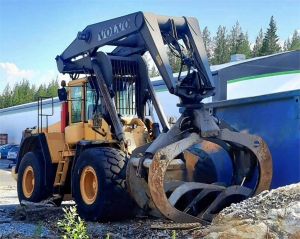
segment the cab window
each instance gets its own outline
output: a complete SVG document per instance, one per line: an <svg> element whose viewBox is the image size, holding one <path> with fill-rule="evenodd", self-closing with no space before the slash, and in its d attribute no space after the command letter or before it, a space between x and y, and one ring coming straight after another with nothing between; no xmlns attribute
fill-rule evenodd
<svg viewBox="0 0 300 239"><path fill-rule="evenodd" d="M96 98L96 93L94 89L92 89L89 83L87 83L86 88L86 100L85 104L86 110L85 117L86 121L92 119L93 117L93 115L97 97ZM99 96L97 111L99 113L101 113L101 105L100 98Z"/></svg>
<svg viewBox="0 0 300 239"><path fill-rule="evenodd" d="M83 98L82 93L82 87L80 86L76 86L71 88L71 121L72 123L76 123L82 121L81 117L82 109L82 102Z"/></svg>

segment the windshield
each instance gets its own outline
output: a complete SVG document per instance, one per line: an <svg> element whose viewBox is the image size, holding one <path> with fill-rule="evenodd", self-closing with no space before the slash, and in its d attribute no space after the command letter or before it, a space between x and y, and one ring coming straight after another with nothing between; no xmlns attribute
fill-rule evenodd
<svg viewBox="0 0 300 239"><path fill-rule="evenodd" d="M76 86L71 88L71 122L74 123L82 121L81 119L82 105L82 86Z"/></svg>
<svg viewBox="0 0 300 239"><path fill-rule="evenodd" d="M95 108L97 97L96 91L91 87L90 83L87 83L86 92L86 103L85 101L86 107L86 112L85 119L88 120L92 119L94 111L96 111L99 113L101 113L101 106L100 97L98 100L98 106L95 110Z"/></svg>

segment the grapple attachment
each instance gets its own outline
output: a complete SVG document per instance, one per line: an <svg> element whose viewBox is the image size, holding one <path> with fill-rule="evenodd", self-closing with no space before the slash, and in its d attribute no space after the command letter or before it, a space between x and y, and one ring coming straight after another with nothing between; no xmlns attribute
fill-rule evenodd
<svg viewBox="0 0 300 239"><path fill-rule="evenodd" d="M128 169L128 180L130 193L136 200L140 207L152 214L157 216L162 215L177 222L199 222L206 223L211 221L215 215L225 207L269 189L272 177L272 161L270 153L266 144L260 137L238 132L224 128L219 130L215 137L202 137L200 132L182 132L182 139L178 140L160 148L154 153L152 158L144 159L143 165L147 170L148 177L145 179L136 177L136 169L141 158L131 158ZM230 153L233 170L232 177L228 183L216 180L209 183L205 178L199 181L195 177L198 169L196 166L199 161L199 156L189 149L201 144L205 141L211 141L225 148ZM184 118L180 118L178 122L162 138L167 138L179 130L178 126L182 126ZM212 167L207 167L207 172L201 172L207 175L214 172ZM248 165L243 168L242 165Z"/></svg>

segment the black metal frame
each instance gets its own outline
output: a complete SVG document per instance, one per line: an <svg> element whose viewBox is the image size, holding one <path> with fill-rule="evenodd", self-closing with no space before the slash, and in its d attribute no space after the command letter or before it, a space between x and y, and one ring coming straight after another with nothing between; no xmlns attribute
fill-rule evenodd
<svg viewBox="0 0 300 239"><path fill-rule="evenodd" d="M48 131L48 117L54 115L54 102L53 97L39 97L38 100L38 128L37 126L38 133L40 133L42 132L43 124L43 117L47 118L46 119L46 131ZM46 99L51 99L51 108L52 113L50 114L43 114L43 100L45 100Z"/></svg>

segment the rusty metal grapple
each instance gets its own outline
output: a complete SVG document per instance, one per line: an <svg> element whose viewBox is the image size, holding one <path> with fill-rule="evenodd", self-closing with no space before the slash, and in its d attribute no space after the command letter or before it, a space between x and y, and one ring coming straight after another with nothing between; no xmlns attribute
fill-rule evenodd
<svg viewBox="0 0 300 239"><path fill-rule="evenodd" d="M155 216L162 215L177 222L210 222L216 214L224 208L232 203L238 202L254 195L258 194L264 190L269 189L272 176L272 162L270 153L266 144L260 137L236 132L224 128L219 130L215 137L202 138L197 132L187 132L181 139L155 151L152 158L143 157L139 158L131 157L127 172L127 181L129 186L129 190L135 199L139 206ZM231 184L227 185L222 182L214 181L208 184L209 178L202 177L202 180L197 181L196 174L203 174L209 177L213 172L214 167L208 167L204 168L205 172L197 165L205 163L210 159L205 156L204 161L200 162L203 155L188 150L195 145L205 145L204 141L209 141L213 142L217 145L225 147L232 156L232 162L234 170L231 180ZM142 160L143 165L147 170L147 178L139 178L136 174L137 167ZM176 131L181 123L180 119L177 123L164 137L172 138L172 132ZM252 182L252 188L245 186L248 182Z"/></svg>

